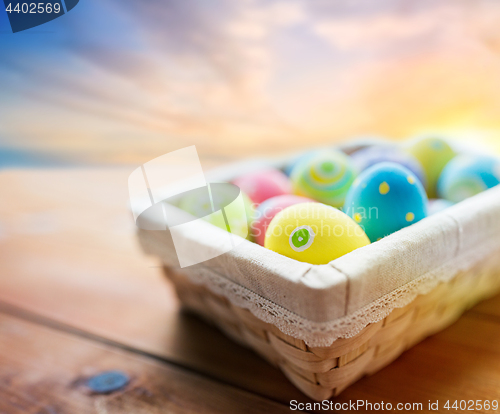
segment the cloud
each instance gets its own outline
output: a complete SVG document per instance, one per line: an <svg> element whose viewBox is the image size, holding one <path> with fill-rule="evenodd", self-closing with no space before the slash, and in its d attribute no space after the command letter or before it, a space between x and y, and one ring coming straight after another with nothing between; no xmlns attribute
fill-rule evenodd
<svg viewBox="0 0 500 414"><path fill-rule="evenodd" d="M352 50L353 48L372 49L375 47L385 47L426 35L439 28L440 19L426 15L420 15L402 16L383 14L378 15L358 17L344 20L340 19L331 19L319 22L315 26L314 30L319 36L323 37L336 47L343 50Z"/></svg>
<svg viewBox="0 0 500 414"><path fill-rule="evenodd" d="M142 160L186 145L197 144L201 154L234 154L238 148L246 155L308 145L369 131L396 136L439 121L434 114L455 114L443 118L461 117L475 123L482 112L481 122L494 127L492 108L500 102L495 73L499 60L500 38L496 26L500 13L499 5L491 0L479 0L473 4L464 0L424 0L412 2L397 0L331 2L325 0L159 1L103 0L99 3L83 2L71 13L50 23L53 33L35 36L25 35L1 36L0 79L0 133L8 145L70 153L103 160Z"/></svg>

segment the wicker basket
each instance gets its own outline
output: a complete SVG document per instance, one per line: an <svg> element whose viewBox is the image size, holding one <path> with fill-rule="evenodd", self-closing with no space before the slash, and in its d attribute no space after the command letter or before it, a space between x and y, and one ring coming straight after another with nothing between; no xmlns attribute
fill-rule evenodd
<svg viewBox="0 0 500 414"><path fill-rule="evenodd" d="M428 294L418 296L414 301L402 308L396 308L381 321L367 325L358 335L347 339L339 339L328 347L309 347L303 341L283 333L273 325L262 321L246 309L236 306L224 297L216 294L206 287L192 283L181 271L164 267L165 274L173 283L184 307L214 324L236 341L252 349L273 365L279 367L293 384L312 399L320 401L336 395L365 375L373 374L389 364L403 352L427 337L443 329L453 323L462 313L480 300L493 295L500 287L500 261L496 255L466 272L462 272L449 282L440 284Z"/></svg>
<svg viewBox="0 0 500 414"><path fill-rule="evenodd" d="M336 395L363 376L374 373L390 363L404 351L428 336L441 330L452 323L469 307L500 290L500 188L495 188L478 195L370 245L350 253L326 265L317 266L295 261L243 239L237 248L205 262L181 269L169 229L160 231L139 229L138 234L143 251L161 258L167 276L173 283L184 307L195 312L217 326L233 339L253 349L271 363L279 367L300 390L313 399L322 400ZM195 250L208 249L211 240L226 237L228 233L202 221L184 231L176 231L185 247ZM228 181L244 171L262 167L266 161L244 165L231 166L212 176L212 181ZM171 204L162 205L165 216L182 213ZM152 228L161 227L157 220Z"/></svg>

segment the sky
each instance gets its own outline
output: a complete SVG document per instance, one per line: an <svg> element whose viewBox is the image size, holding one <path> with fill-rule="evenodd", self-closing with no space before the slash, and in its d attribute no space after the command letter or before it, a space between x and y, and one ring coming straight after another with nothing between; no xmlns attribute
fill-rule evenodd
<svg viewBox="0 0 500 414"><path fill-rule="evenodd" d="M367 136L379 136L398 141L421 133L437 133L494 147L500 151L500 2L496 0L332 0L151 0L144 2L125 0L81 0L71 12L42 26L12 34L4 10L0 10L0 150L9 153L83 162L120 164L140 163L188 145L196 145L201 157L228 158L275 154Z"/></svg>

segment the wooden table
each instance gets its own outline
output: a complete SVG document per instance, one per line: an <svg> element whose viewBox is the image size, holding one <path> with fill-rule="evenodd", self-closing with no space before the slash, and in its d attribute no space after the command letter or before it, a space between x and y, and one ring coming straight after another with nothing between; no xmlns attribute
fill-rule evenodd
<svg viewBox="0 0 500 414"><path fill-rule="evenodd" d="M135 239L133 222L127 210L127 177L133 168L104 168L100 169L36 170L6 170L0 173L0 339L0 413L135 413L289 413L289 401L311 402L293 387L279 371L195 317L181 313L172 288L162 276L158 262L143 255ZM426 412L429 400L443 404L448 400L500 400L500 296L474 307L451 327L417 345L384 370L355 384L333 401L366 400L370 402L412 403L421 402ZM94 393L87 385L87 379L107 370L121 370L131 379L126 388L107 394Z"/></svg>

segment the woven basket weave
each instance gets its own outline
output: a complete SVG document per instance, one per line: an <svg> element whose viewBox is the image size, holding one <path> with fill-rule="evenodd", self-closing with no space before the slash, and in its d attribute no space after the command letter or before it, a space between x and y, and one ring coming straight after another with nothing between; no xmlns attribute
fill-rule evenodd
<svg viewBox="0 0 500 414"><path fill-rule="evenodd" d="M177 227L177 245L173 241L169 220L183 213L168 201L162 204L164 215L146 217L156 230L138 229L139 241L144 251L161 259L167 276L173 283L184 307L198 314L217 326L233 339L253 349L271 363L279 367L296 386L312 399L322 400L336 395L363 376L374 373L390 363L405 350L454 322L467 308L500 290L500 188L494 188L395 233L378 242L356 250L326 265L313 265L292 260L241 238L236 248L193 266L180 267L176 249L180 246L194 252L212 251L214 241L227 237L228 233L201 220L181 230ZM228 166L211 176L209 182L229 181L239 174L269 165L280 166L278 162L253 162Z"/></svg>
<svg viewBox="0 0 500 414"><path fill-rule="evenodd" d="M234 305L224 297L215 294L204 286L193 283L181 271L164 267L165 274L173 283L184 307L198 314L218 327L230 337L255 351L272 364L280 368L293 384L312 399L320 401L336 395L365 375L373 374L393 361L403 352L427 337L443 329L453 323L464 311L479 301L494 294L500 287L500 265L498 256L494 255L468 271L459 273L451 282L442 283L429 293L418 297L405 307L395 309L381 321L367 326L356 336L346 339L338 339L329 347L315 348L309 347L302 341L283 333L273 325L260 320L247 310Z"/></svg>

